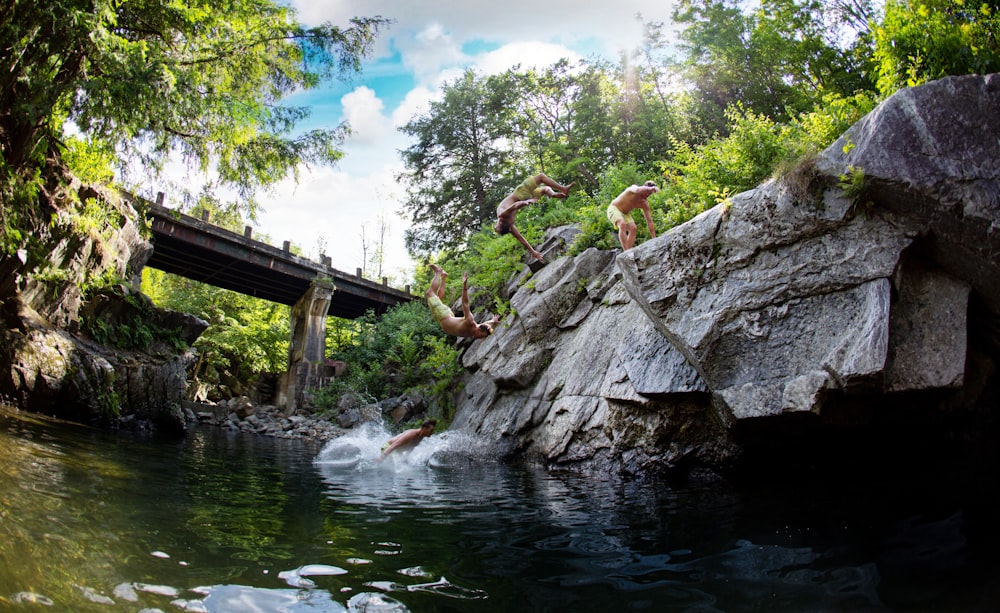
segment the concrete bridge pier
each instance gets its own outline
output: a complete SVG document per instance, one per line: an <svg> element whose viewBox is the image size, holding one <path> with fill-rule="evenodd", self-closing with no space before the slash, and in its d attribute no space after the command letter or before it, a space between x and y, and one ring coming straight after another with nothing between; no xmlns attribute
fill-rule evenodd
<svg viewBox="0 0 1000 613"><path fill-rule="evenodd" d="M286 415L291 415L297 407L302 405L306 391L320 386L324 374L325 363L326 321L334 288L333 282L316 280L311 283L310 287L291 309L291 334L288 369L281 378L277 395L277 405L282 408Z"/></svg>

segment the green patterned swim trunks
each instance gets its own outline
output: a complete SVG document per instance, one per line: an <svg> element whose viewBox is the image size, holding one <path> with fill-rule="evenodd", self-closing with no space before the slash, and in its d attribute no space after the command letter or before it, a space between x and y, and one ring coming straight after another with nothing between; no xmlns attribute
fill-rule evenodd
<svg viewBox="0 0 1000 613"><path fill-rule="evenodd" d="M433 295L427 297L427 300L432 316L436 322L440 324L445 317L453 316L453 312L448 306L443 303L437 295L431 294Z"/></svg>

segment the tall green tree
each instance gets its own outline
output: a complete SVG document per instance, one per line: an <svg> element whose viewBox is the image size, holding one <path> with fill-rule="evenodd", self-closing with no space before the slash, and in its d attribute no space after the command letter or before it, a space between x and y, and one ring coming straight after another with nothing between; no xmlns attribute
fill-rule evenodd
<svg viewBox="0 0 1000 613"><path fill-rule="evenodd" d="M809 111L827 92L849 97L859 91L873 88L872 74L864 59L866 54L854 52L855 45L864 45L866 40L857 29L859 16L867 13L867 3L863 0L849 5L839 0L762 0L759 9L747 12L737 0L682 0L673 17L683 28L681 32L682 69L690 88L702 134L709 137L716 133L725 134L728 124L726 109L737 102L750 111L784 122L798 113Z"/></svg>
<svg viewBox="0 0 1000 613"><path fill-rule="evenodd" d="M592 185L597 184L593 173L595 164L585 150L585 144L576 134L578 102L581 92L577 74L584 65L574 66L564 59L542 70L510 70L506 76L517 83L518 98L517 129L528 156L532 170L546 173L567 183L579 179Z"/></svg>
<svg viewBox="0 0 1000 613"><path fill-rule="evenodd" d="M619 95L619 87L609 63L590 63L585 69L575 75L576 96L574 100L576 155L588 161L587 171L599 177L601 171L621 156L622 142L615 137L618 123L612 103ZM587 176L587 188L591 190L595 189L600 179Z"/></svg>
<svg viewBox="0 0 1000 613"><path fill-rule="evenodd" d="M752 42L754 49L764 60L773 63L773 77L790 86L788 99L783 107L791 117L806 110L826 92L846 97L861 91L873 90L874 86L872 67L866 57L871 51L866 28L858 30L854 21L856 15L873 15L867 0L846 5L838 0L764 0L756 13ZM855 53L858 47L864 54Z"/></svg>
<svg viewBox="0 0 1000 613"><path fill-rule="evenodd" d="M610 163L615 164L634 162L641 166L650 167L668 153L671 147L671 138L676 137L680 131L677 108L677 96L664 90L662 81L666 78L658 69L652 69L646 64L636 61L636 57L625 56L615 71L614 76L617 80L616 96L609 100L612 115L615 119L614 136L616 152Z"/></svg>
<svg viewBox="0 0 1000 613"><path fill-rule="evenodd" d="M510 175L518 160L510 139L514 136L516 85L511 79L502 77L480 77L468 70L464 75L444 88L442 99L432 103L427 113L412 120L400 129L416 141L401 153L406 170L397 177L408 186L403 210L410 215L412 226L405 232L407 249L413 254L427 254L444 248L456 248L469 236L495 216L495 207L512 185L503 183L504 177Z"/></svg>
<svg viewBox="0 0 1000 613"><path fill-rule="evenodd" d="M735 0L681 0L673 15L674 21L683 26L680 43L685 78L691 95L696 101L697 122L703 126L702 130L705 137L724 131L727 124L725 116L725 109L735 101L759 98L760 79L754 76L756 59L749 48L752 17L745 14Z"/></svg>
<svg viewBox="0 0 1000 613"><path fill-rule="evenodd" d="M576 181L584 188L592 190L599 188L598 176L609 165L628 160L650 165L670 149L669 134L674 131L671 97L657 90L656 76L647 67L626 62L617 67L604 63L572 65L565 59L543 70L511 71L510 75L520 83L518 127L534 168L567 182Z"/></svg>
<svg viewBox="0 0 1000 613"><path fill-rule="evenodd" d="M883 95L888 95L903 87L916 85L949 75L972 74L987 74L1000 71L1000 2L993 0L981 2L965 2L961 0L891 0L886 3L884 19L875 30L875 57L878 73L878 88Z"/></svg>
<svg viewBox="0 0 1000 613"><path fill-rule="evenodd" d="M308 29L296 21L294 9L277 0L185 0L61 0L42 2L15 0L0 5L0 147L5 165L15 173L42 162L48 156L58 155L63 121L72 120L85 134L115 150L123 163L139 161L148 173L156 171L173 151L202 169L215 165L221 182L242 191L245 196L286 176L304 162L329 163L339 159L344 126L296 133L292 129L309 111L281 105L282 97L298 89L312 87L329 77L359 68L360 58L370 49L377 33L387 22L379 17L353 19L347 28L326 24Z"/></svg>

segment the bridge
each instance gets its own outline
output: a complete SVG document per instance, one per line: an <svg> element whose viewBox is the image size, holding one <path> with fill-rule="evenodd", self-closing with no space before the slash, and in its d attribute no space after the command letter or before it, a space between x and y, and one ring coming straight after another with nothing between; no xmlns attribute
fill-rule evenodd
<svg viewBox="0 0 1000 613"><path fill-rule="evenodd" d="M389 307L413 300L408 285L403 291L389 286L384 278L381 283L363 278L359 268L354 275L332 268L329 256L321 256L323 262L315 262L291 253L288 240L281 249L251 238L252 230L248 225L242 235L152 202L131 196L131 201L145 211L151 225L153 252L146 265L176 275L266 300L292 306L302 298L316 279L327 279L334 284L328 315L354 319L370 310L382 315Z"/></svg>
<svg viewBox="0 0 1000 613"><path fill-rule="evenodd" d="M331 376L325 360L326 319L328 315L354 319L372 311L380 315L392 306L411 301L414 297L407 285L404 291L389 287L385 278L379 283L363 278L360 268L354 276L332 268L330 258L322 254L319 264L291 253L288 240L280 249L252 238L252 230L248 225L242 235L211 224L207 218L199 219L162 206L163 194L159 194L155 203L125 192L121 195L137 210L145 214L151 226L153 250L145 265L200 282L290 306L291 330L288 371L281 377L276 403L290 413L302 403L305 391L319 387Z"/></svg>

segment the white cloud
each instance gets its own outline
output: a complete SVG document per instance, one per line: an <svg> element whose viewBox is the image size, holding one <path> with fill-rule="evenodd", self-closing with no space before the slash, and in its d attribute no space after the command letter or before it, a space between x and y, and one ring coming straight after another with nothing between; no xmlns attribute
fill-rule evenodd
<svg viewBox="0 0 1000 613"><path fill-rule="evenodd" d="M546 40L565 45L572 45L588 39L599 39L605 54L616 54L619 50L632 48L641 42L642 28L634 16L641 13L645 21L668 21L674 5L672 0L546 0L508 0L502 4L472 0L426 0L419 2L402 2L394 0L293 0L300 18L309 24L328 21L345 26L351 17L380 15L395 20L395 24L386 32L385 36L405 40L432 24L437 24L460 50L466 41L477 39L500 43L516 41Z"/></svg>
<svg viewBox="0 0 1000 613"><path fill-rule="evenodd" d="M459 46L438 22L433 22L411 36L405 36L394 39L394 43L401 55L403 66L413 73L418 83L425 83L434 79L442 70L467 63L468 59L462 52Z"/></svg>
<svg viewBox="0 0 1000 613"><path fill-rule="evenodd" d="M322 167L302 171L297 184L291 179L282 182L270 196L260 198L264 211L259 217L260 231L268 233L275 244L291 239L309 258L317 258L321 251L330 257L333 268L352 273L358 268L365 268L365 258L370 256L377 243L383 241L383 276L393 277L396 287L408 283L412 272L412 263L405 249L404 232L407 226L397 214L405 197L404 188L396 183L395 176L403 170L397 151L406 146L405 137L396 130L391 118L385 112L385 104L371 87L359 86L341 98L343 117L352 126L353 134L344 144L344 156L336 168ZM382 220L387 226L384 238L378 235ZM422 95L430 95L432 90L423 90ZM421 96L415 95L411 100L419 100Z"/></svg>
<svg viewBox="0 0 1000 613"><path fill-rule="evenodd" d="M580 55L565 46L543 42L531 41L511 43L503 46L496 50L479 55L475 59L473 65L478 74L497 74L515 66L519 65L523 68L541 68L549 66L564 58L574 61L580 59Z"/></svg>
<svg viewBox="0 0 1000 613"><path fill-rule="evenodd" d="M303 250L305 257L318 259L320 242L325 244L322 251L330 257L333 268L351 273L357 268L364 268L363 226L370 252L378 241L377 233L379 217L383 217L389 227L383 246L383 275L395 278L399 284L406 283L412 266L403 241L404 223L394 212L400 208L401 189L395 183L394 175L402 169L393 164L376 168L367 174L351 173L338 169L318 168L302 172L298 185L289 179L279 186L273 195L262 197L261 202L264 211L259 217L260 231L268 234L273 245L280 246L284 240L290 240Z"/></svg>
<svg viewBox="0 0 1000 613"><path fill-rule="evenodd" d="M372 144L377 142L389 128L387 119L382 113L385 104L378 98L373 90L365 86L361 86L342 97L341 101L343 109L344 118L350 125L352 132L350 140L359 144Z"/></svg>
<svg viewBox="0 0 1000 613"><path fill-rule="evenodd" d="M397 128L403 126L413 118L419 114L425 114L429 110L431 102L436 101L441 99L441 91L436 89L432 90L424 86L418 86L408 92L403 100L392 113L392 125Z"/></svg>
<svg viewBox="0 0 1000 613"><path fill-rule="evenodd" d="M436 75L431 86L435 89L441 89L446 85L454 82L462 78L466 70L465 65L460 67L455 67L443 70Z"/></svg>

